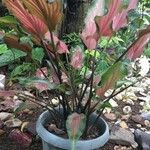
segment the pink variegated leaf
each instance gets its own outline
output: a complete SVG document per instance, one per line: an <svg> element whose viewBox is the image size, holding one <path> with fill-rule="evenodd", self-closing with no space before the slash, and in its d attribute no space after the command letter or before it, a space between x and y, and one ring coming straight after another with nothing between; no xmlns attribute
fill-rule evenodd
<svg viewBox="0 0 150 150"><path fill-rule="evenodd" d="M58 39L58 37L53 34L53 38L55 46L56 46L57 52L57 53L61 54L65 53L69 53L67 45L62 41ZM51 37L49 32L48 31L45 35L45 39L50 42L51 42Z"/></svg>
<svg viewBox="0 0 150 150"><path fill-rule="evenodd" d="M144 47L149 43L150 39L150 33L148 33L144 35L137 39L132 45L129 49L127 53L127 58L131 60L133 60L140 56L143 52L144 51Z"/></svg>
<svg viewBox="0 0 150 150"><path fill-rule="evenodd" d="M123 10L122 12L117 14L113 19L113 22L112 27L114 32L115 30L115 32L119 30L119 29L124 27L127 26L127 22L128 24L127 19L127 10Z"/></svg>
<svg viewBox="0 0 150 150"><path fill-rule="evenodd" d="M76 69L80 69L82 66L84 57L82 51L80 47L77 47L77 48L73 55L71 59L71 63L70 63L72 67Z"/></svg>
<svg viewBox="0 0 150 150"><path fill-rule="evenodd" d="M129 3L127 10L129 11L136 8L138 3L138 0L130 0Z"/></svg>
<svg viewBox="0 0 150 150"><path fill-rule="evenodd" d="M88 49L95 49L98 41L98 37L96 25L94 21L92 21L87 24L86 25L80 36L82 40Z"/></svg>
<svg viewBox="0 0 150 150"><path fill-rule="evenodd" d="M113 32L112 27L111 28L112 21L115 15L117 15L118 12L121 6L121 0L109 0L108 9L108 13L105 15L101 17L96 17L96 22L98 26L100 34L100 36L112 36Z"/></svg>
<svg viewBox="0 0 150 150"><path fill-rule="evenodd" d="M66 123L67 132L70 140L71 140L72 146L72 150L73 148L74 146L75 148L75 144L76 142L80 137L83 133L85 128L86 122L86 116L83 114L79 114L75 112L75 113L72 114L68 116Z"/></svg>
<svg viewBox="0 0 150 150"><path fill-rule="evenodd" d="M81 38L88 49L95 49L98 41L99 37L97 33L97 28L95 22L95 18L97 15L102 16L104 12L104 0L96 0L92 7L90 8L88 13L85 19L85 26L80 36L81 36Z"/></svg>

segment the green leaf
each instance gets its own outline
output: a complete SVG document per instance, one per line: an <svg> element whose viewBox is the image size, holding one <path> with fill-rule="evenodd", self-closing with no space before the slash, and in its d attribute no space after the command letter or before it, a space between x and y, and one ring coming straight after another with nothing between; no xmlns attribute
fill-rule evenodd
<svg viewBox="0 0 150 150"><path fill-rule="evenodd" d="M3 16L5 17L0 17L0 21L1 25L2 23L7 24L17 24L18 23L16 19L12 16Z"/></svg>
<svg viewBox="0 0 150 150"><path fill-rule="evenodd" d="M0 54L1 54L5 53L8 49L6 44L0 44Z"/></svg>
<svg viewBox="0 0 150 150"><path fill-rule="evenodd" d="M32 50L32 59L41 63L43 58L44 58L44 52L42 48L36 48Z"/></svg>
<svg viewBox="0 0 150 150"><path fill-rule="evenodd" d="M66 123L67 132L70 140L71 140L72 146L71 144L72 150L75 150L75 146L76 142L80 137L83 133L85 128L86 122L86 116L83 114L79 114L75 112L75 113L72 114L68 116Z"/></svg>
<svg viewBox="0 0 150 150"><path fill-rule="evenodd" d="M97 110L99 110L103 109L107 107L108 108L112 108L111 104L107 101L105 102L103 102L98 105Z"/></svg>
<svg viewBox="0 0 150 150"><path fill-rule="evenodd" d="M23 44L29 44L32 48L33 46L33 42L32 42L30 37L26 36L20 38L20 43Z"/></svg>
<svg viewBox="0 0 150 150"><path fill-rule="evenodd" d="M11 78L15 78L14 77L27 75L29 72L34 70L34 66L30 63L23 63L23 64L16 67L11 73Z"/></svg>
<svg viewBox="0 0 150 150"><path fill-rule="evenodd" d="M47 89L45 90L49 90L56 89L57 88L57 84L55 83L50 83L48 80L35 77L27 78L20 77L19 79L18 77L18 79L20 83L21 84L26 86L35 87L40 90L41 86L43 87L43 86Z"/></svg>
<svg viewBox="0 0 150 150"><path fill-rule="evenodd" d="M123 63L119 62L115 64L110 67L102 76L101 83L101 87L97 89L97 92L96 92L98 96L102 96L103 97L105 92L109 89L113 87L120 78L123 77L122 68L122 64Z"/></svg>
<svg viewBox="0 0 150 150"><path fill-rule="evenodd" d="M25 52L19 50L13 49L12 50L8 50L3 54L0 56L0 67L7 65L18 59L27 55Z"/></svg>

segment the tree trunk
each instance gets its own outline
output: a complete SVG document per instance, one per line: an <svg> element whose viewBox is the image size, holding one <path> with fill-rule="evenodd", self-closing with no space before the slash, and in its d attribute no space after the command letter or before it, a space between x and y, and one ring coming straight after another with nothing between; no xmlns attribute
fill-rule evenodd
<svg viewBox="0 0 150 150"><path fill-rule="evenodd" d="M84 25L84 19L86 15L87 11L87 9L88 9L90 5L92 0L67 0L67 6L64 12L64 20L62 24L60 35L63 36L61 35L67 34L73 32L79 33L82 29Z"/></svg>

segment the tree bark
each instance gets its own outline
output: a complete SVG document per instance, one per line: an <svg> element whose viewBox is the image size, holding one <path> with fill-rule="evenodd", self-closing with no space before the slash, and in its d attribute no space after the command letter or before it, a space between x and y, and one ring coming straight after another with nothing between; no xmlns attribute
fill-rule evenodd
<svg viewBox="0 0 150 150"><path fill-rule="evenodd" d="M86 15L88 9L90 5L92 0L67 0L67 6L64 12L64 16L63 23L62 23L60 35L63 36L61 35L67 34L72 32L76 32L77 33L81 32L82 29L84 25L84 19Z"/></svg>

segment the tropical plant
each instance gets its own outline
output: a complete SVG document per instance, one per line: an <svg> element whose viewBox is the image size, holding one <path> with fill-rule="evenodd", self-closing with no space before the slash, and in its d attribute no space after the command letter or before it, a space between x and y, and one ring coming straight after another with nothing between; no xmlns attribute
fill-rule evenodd
<svg viewBox="0 0 150 150"><path fill-rule="evenodd" d="M95 122L97 121L105 107L108 106L108 101L113 97L135 83L116 90L118 86L117 81L123 79L127 74L127 68L131 61L140 56L143 52L150 39L150 25L138 31L136 35L132 35L133 40L129 41L127 46L122 48L122 53L120 56L110 57L118 48L117 42L112 48L110 43L112 39L115 40L115 35L117 35L121 29L128 27L128 21L127 17L130 11L134 10L137 6L138 0L130 0L126 5L120 0L106 0L108 1L99 0L95 1L85 19L85 27L80 35L82 42L82 46L79 41L75 42L79 45L68 45L59 39L55 33L56 28L63 16L61 0L50 1L42 0L5 0L4 3L17 20L19 28L24 34L30 38L34 46L36 46L37 54L39 49L43 48L45 55L45 60L47 68L42 68L42 54L33 57L40 62L37 78L30 78L22 79L23 83L29 84L38 88L44 87L43 90L47 90L47 93L53 91L58 99L59 100L58 105L63 108L63 128L72 142L72 146L73 148L77 140L81 137L86 139L87 134L89 134L92 128L89 124L89 117L95 110L99 110L99 114ZM19 34L16 29L16 35L4 35L4 42L9 45L26 51L30 51L31 47L30 43L19 43ZM51 100L50 104L46 103L45 107L55 113L55 106ZM110 89L114 89L110 96L106 97L105 94ZM101 42L101 38L105 38L105 41ZM42 78L38 78L41 74ZM56 112L56 116L60 116Z"/></svg>

